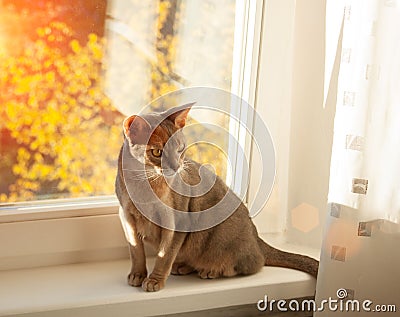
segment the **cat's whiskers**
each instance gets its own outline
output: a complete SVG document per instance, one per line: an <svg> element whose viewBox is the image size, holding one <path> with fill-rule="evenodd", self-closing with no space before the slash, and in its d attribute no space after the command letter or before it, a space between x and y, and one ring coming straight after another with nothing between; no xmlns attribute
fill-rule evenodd
<svg viewBox="0 0 400 317"><path fill-rule="evenodd" d="M162 177L162 175L158 175L156 176L150 180L148 181L153 182L154 182Z"/></svg>
<svg viewBox="0 0 400 317"><path fill-rule="evenodd" d="M183 161L178 170L174 175L170 175L171 170L167 169L164 169L160 167L156 166L148 167L145 169L125 169L125 171L127 171L131 172L131 179L138 181L143 181L147 180L150 182L154 182L160 179L161 177L166 176L171 176L178 175L183 172L189 173L188 172L190 169L191 165L195 165L191 162Z"/></svg>
<svg viewBox="0 0 400 317"><path fill-rule="evenodd" d="M188 161L183 161L183 162L182 166L181 164L182 170L183 171L187 173L189 173L190 170L193 165L194 167L194 164L192 162Z"/></svg>
<svg viewBox="0 0 400 317"><path fill-rule="evenodd" d="M161 176L161 175L157 173L153 170L147 169L127 169L124 171L132 172L130 175L133 180L139 181L143 181L147 180L149 181L153 181Z"/></svg>

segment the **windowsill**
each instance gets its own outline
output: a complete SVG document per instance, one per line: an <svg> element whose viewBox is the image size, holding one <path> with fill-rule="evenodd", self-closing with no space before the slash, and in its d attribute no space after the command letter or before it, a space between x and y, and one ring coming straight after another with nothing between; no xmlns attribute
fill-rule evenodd
<svg viewBox="0 0 400 317"><path fill-rule="evenodd" d="M313 296L315 291L315 280L307 274L293 270L273 267L264 267L260 273L250 276L211 280L201 280L196 275L184 276L172 276L168 279L165 290L154 293L146 293L139 288L133 288L127 285L125 277L130 267L129 260L118 260L116 261L86 263L7 271L0 272L0 316L23 314L29 314L24 316L87 316L92 314L98 316L153 316L249 304L255 304L266 295L271 299L295 298ZM318 251L307 248L280 243L278 239L268 235L265 239L282 249L304 253L318 257Z"/></svg>
<svg viewBox="0 0 400 317"><path fill-rule="evenodd" d="M10 223L43 220L68 218L77 217L97 216L101 215L116 214L118 213L119 203L114 194L109 196L101 196L81 198L61 199L38 201L19 203L15 203L8 205L0 205L0 223Z"/></svg>

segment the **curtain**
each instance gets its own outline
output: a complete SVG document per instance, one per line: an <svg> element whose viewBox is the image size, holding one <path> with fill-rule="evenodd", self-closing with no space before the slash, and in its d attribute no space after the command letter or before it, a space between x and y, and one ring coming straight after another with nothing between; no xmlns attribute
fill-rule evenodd
<svg viewBox="0 0 400 317"><path fill-rule="evenodd" d="M396 304L397 313L385 313L396 317L400 310L400 106L400 1L392 0L327 0L327 38L326 55L328 59L336 54L336 63L331 59L326 63L333 72L326 76L337 83L329 86L335 88L335 92L329 91L326 96L333 95L336 108L328 201L327 223L324 234L319 275L317 283L316 303L332 298L332 307L326 304L315 316L349 315L355 316L378 315L386 315L378 310L393 310ZM337 12L341 13L335 17L331 15ZM330 45L336 41L337 45Z"/></svg>

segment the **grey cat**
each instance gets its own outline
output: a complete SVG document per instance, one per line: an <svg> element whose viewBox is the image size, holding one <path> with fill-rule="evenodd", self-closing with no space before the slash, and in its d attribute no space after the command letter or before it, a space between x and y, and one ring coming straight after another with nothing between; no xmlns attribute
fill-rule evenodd
<svg viewBox="0 0 400 317"><path fill-rule="evenodd" d="M124 120L123 127L125 138L118 160L118 173L116 179L116 193L121 206L120 218L128 241L131 260L131 270L128 276L128 283L132 286L140 286L146 291L158 291L164 287L169 274L183 275L195 272L202 278L210 279L257 273L265 265L292 268L317 276L319 262L310 257L281 251L267 244L260 238L245 206L220 178L197 163L184 157L186 145L184 136L181 130L185 125L190 106L175 107L163 113L151 113L139 116L133 115ZM148 276L143 241L150 243L158 252L153 272Z"/></svg>

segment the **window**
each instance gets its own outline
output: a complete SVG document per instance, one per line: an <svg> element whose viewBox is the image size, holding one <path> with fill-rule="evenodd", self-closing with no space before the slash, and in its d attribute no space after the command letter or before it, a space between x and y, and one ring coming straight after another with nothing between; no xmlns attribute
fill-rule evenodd
<svg viewBox="0 0 400 317"><path fill-rule="evenodd" d="M116 157L122 142L121 123L125 115L137 112L157 95L186 86L212 86L230 91L254 104L255 84L263 5L261 1L240 0L208 1L112 1L56 0L52 1L0 0L0 100L1 104L0 139L0 229L1 269L11 269L126 257L125 242L117 216L118 204L113 194ZM236 137L244 148L249 149L248 139L241 126L229 119L221 118L220 124ZM239 192L242 187L239 167L235 175L226 175L226 154L214 149L213 154L222 157L219 173L232 179L232 186ZM165 41L156 44L158 31L172 28L175 35L166 52ZM240 162L237 148L223 138L223 151L229 155L234 165ZM231 112L244 121L249 117L238 107L232 107ZM192 120L201 121L212 116L197 113ZM174 21L171 10L176 10ZM220 21L225 26L218 29Z"/></svg>
<svg viewBox="0 0 400 317"><path fill-rule="evenodd" d="M1 1L1 36L3 40L3 50L0 58L1 114L2 120L0 124L1 139L0 148L2 158L0 162L1 193L0 200L7 203L43 199L65 198L85 196L111 194L115 156L112 152L117 150L118 132L117 124L123 116L112 106L111 100L104 94L102 86L103 58L105 51L104 37L105 33L106 1L20 1Z"/></svg>
<svg viewBox="0 0 400 317"><path fill-rule="evenodd" d="M125 115L139 112L142 107L163 94L188 86L210 86L227 90L249 99L250 85L244 86L242 82L250 83L253 44L255 5L243 0L201 1L160 0L151 2L106 0L86 1L20 1L2 0L0 4L1 25L0 32L0 99L1 103L0 142L0 203L6 203L109 195L113 195L117 153L122 141L121 123ZM224 152L237 157L237 152L224 138L222 150L214 149L205 144L198 144L191 152L195 159L217 163L216 170L222 177L240 180L239 175L228 175ZM243 135L238 126L231 123L228 116L217 116L212 123L225 127L236 135ZM200 112L194 113L193 120L197 122L208 115ZM219 135L209 129L201 130L217 139ZM248 118L238 109L231 108L241 118Z"/></svg>

